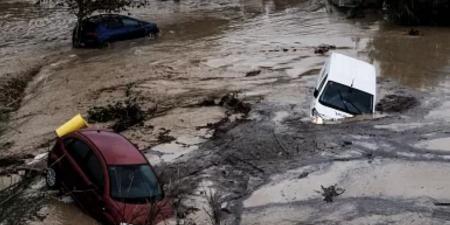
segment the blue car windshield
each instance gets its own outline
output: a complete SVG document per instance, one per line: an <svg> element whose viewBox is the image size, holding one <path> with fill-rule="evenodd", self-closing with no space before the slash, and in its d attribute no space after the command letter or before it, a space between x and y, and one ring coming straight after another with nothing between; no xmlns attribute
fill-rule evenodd
<svg viewBox="0 0 450 225"><path fill-rule="evenodd" d="M320 103L326 106L348 113L354 115L365 114L372 113L373 105L373 95L351 87L338 83L329 80L319 100Z"/></svg>
<svg viewBox="0 0 450 225"><path fill-rule="evenodd" d="M155 175L149 165L144 164L140 165L134 165L114 166L110 166L109 170L111 193L111 197L117 200L127 202L140 202L144 203L147 202L160 200L162 197L162 191L160 186Z"/></svg>

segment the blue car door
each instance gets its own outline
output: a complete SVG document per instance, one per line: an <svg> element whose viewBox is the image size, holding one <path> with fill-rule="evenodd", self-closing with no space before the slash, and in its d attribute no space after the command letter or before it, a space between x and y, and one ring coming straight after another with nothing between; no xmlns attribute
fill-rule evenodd
<svg viewBox="0 0 450 225"><path fill-rule="evenodd" d="M123 25L123 24L119 17L110 17L106 19L105 18L104 24L106 28L106 32L108 37L108 41L114 41L126 39L127 31Z"/></svg>
<svg viewBox="0 0 450 225"><path fill-rule="evenodd" d="M145 36L145 29L141 22L137 20L130 18L126 17L122 17L121 19L125 29L127 30L127 39L136 38Z"/></svg>

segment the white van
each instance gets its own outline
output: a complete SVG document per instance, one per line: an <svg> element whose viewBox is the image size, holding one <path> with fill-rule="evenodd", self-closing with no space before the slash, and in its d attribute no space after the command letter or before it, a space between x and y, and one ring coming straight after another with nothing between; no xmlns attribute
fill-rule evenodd
<svg viewBox="0 0 450 225"><path fill-rule="evenodd" d="M324 120L331 120L340 119L362 114L372 114L375 110L376 88L376 74L375 67L368 63L337 53L332 54L321 70L317 84L314 93L314 98L311 105L311 116L316 123L320 123Z"/></svg>

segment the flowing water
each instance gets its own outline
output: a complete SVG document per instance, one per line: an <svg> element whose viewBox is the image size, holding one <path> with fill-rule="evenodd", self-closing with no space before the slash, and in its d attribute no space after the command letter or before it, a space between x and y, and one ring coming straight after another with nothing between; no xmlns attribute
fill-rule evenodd
<svg viewBox="0 0 450 225"><path fill-rule="evenodd" d="M2 137L16 143L9 151L31 151L36 145L52 138L54 128L78 112L85 112L89 106L125 98L124 84L132 84L131 92L152 103L144 106L151 108L153 104L168 110L165 115L145 122L148 126L167 129L178 141L154 146L157 133L143 129L131 129L123 133L144 149L148 149L149 159L155 163L162 161L170 162L183 155L198 149L197 144L207 141L208 131L195 128L218 121L226 115L222 108L184 108L207 96L218 97L227 92L236 91L255 102L263 100L265 104L278 105L273 122L282 127L282 121L293 114L305 116L308 112L308 100L318 72L327 56L314 54L314 47L323 44L336 45L336 51L368 61L376 65L380 83L380 97L389 92L395 92L397 88L411 90L421 101L422 110L409 116L412 121L379 125L376 129L403 131L450 120L448 113L450 61L450 28L419 27L420 36L408 36L409 28L390 25L382 21L378 15L369 15L361 19L348 20L344 16L313 1L283 0L217 0L209 1L187 0L183 1L154 1L147 8L130 11L131 15L158 23L162 32L156 40L142 39L116 43L105 49L70 49L71 30L76 18L62 10L43 10L26 1L2 1L0 20L0 77L20 72L34 64L44 64L42 69L28 87L20 109L12 117L13 124L21 132L9 131ZM422 171L420 176L428 177L446 175L447 170L439 172L443 166L420 163L416 166L395 161L371 164L357 162L341 163L310 177L311 183L307 180L293 181L288 179L274 187L271 183L264 186L243 203L245 208L289 201L308 200L315 197L315 191L299 194L291 191L320 185L325 181L331 183L340 181L349 183L363 181L348 192L347 198L360 197L365 194L412 198L428 193L433 197L448 196L441 190L448 182L441 180L435 186L420 189L420 184L429 180L410 182L414 191L403 195L401 187L388 187L392 191L381 190L375 185L401 179L413 179L416 169ZM49 206L50 215L43 223L70 224L73 217L78 217L77 224L93 224L92 220L71 204L52 201ZM449 139L441 135L437 141L418 143L420 147L448 151ZM273 205L272 212L283 211L294 219L317 212L305 206L301 215ZM366 171L378 179L365 181L364 174L346 174L353 169ZM247 213L241 221L250 225L261 213ZM245 77L246 71L262 70L256 77ZM385 174L390 170L404 171L399 175ZM393 221L403 221L409 216L403 214ZM281 221L274 216L267 216L266 221ZM437 131L428 131L432 137L422 137L433 139ZM378 218L365 218L374 222ZM362 190L372 187L367 193Z"/></svg>

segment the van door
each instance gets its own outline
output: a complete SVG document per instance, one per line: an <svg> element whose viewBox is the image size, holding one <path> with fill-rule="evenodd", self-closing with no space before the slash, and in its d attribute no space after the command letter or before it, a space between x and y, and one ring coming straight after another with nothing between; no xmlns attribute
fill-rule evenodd
<svg viewBox="0 0 450 225"><path fill-rule="evenodd" d="M327 79L328 75L328 61L322 68L319 74L319 78L318 78L316 86L314 92L314 98L317 98L323 87Z"/></svg>

